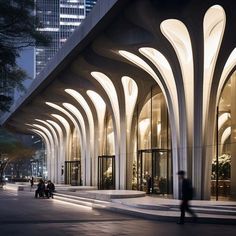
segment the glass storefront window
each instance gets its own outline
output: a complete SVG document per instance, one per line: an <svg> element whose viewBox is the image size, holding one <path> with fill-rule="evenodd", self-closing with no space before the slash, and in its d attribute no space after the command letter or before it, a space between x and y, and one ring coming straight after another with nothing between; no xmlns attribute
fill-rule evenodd
<svg viewBox="0 0 236 236"><path fill-rule="evenodd" d="M151 148L151 100L148 100L147 102L142 109L142 110L139 116L138 123L138 149L146 149Z"/></svg>
<svg viewBox="0 0 236 236"><path fill-rule="evenodd" d="M78 132L77 133L75 129L72 136L72 145L71 160L69 161L81 160L81 154L80 139Z"/></svg>
<svg viewBox="0 0 236 236"><path fill-rule="evenodd" d="M216 200L220 199L231 198L232 187L235 186L234 170L236 166L235 160L236 150L235 139L236 141L236 108L235 104L236 94L236 73L234 72L223 88L219 102L218 106L217 115L217 119L218 121L216 130L217 134L217 137L215 149L215 154L212 160L211 188L211 195L216 197Z"/></svg>
<svg viewBox="0 0 236 236"><path fill-rule="evenodd" d="M168 117L168 112L165 100L163 95L157 85L156 87L152 87L150 92L149 97L146 102L143 106L139 114L137 128L138 126L138 133L137 137L138 149L137 158L134 162L135 170L132 172L137 175L137 189L148 193L163 194L163 195L172 193L172 163L170 147L171 146L170 139L170 135Z"/></svg>
<svg viewBox="0 0 236 236"><path fill-rule="evenodd" d="M112 116L108 114L106 114L105 129L105 137L103 140L103 147L102 151L103 155L99 156L98 157L98 189L115 189L115 147L114 132Z"/></svg>
<svg viewBox="0 0 236 236"><path fill-rule="evenodd" d="M167 108L165 102L164 97L162 93L158 93L152 97L152 148L168 148L168 115ZM156 89L153 89L153 93L158 92Z"/></svg>
<svg viewBox="0 0 236 236"><path fill-rule="evenodd" d="M113 123L111 118L111 116L107 125L107 155L114 155L115 153L114 147L115 145L114 140L114 136Z"/></svg>
<svg viewBox="0 0 236 236"><path fill-rule="evenodd" d="M105 130L106 138L104 140L103 151L103 155L114 155L115 153L115 149L114 134L113 123L111 115L107 115L106 123L105 126Z"/></svg>
<svg viewBox="0 0 236 236"><path fill-rule="evenodd" d="M65 161L65 184L78 185L82 185L83 179L82 180L82 175L81 162L80 164L81 158L81 151L79 135L77 131L75 129L72 135L72 146L70 159L71 160ZM64 166L62 166L62 172L64 172Z"/></svg>
<svg viewBox="0 0 236 236"><path fill-rule="evenodd" d="M151 98L146 102L141 111L139 116L138 123L138 149L163 148L169 148L170 141L168 123L168 113L167 108L164 97L160 91L157 86L156 88L152 88L151 93Z"/></svg>
<svg viewBox="0 0 236 236"><path fill-rule="evenodd" d="M115 156L103 155L105 156L98 156L98 189L107 189L105 190L111 189L115 189Z"/></svg>

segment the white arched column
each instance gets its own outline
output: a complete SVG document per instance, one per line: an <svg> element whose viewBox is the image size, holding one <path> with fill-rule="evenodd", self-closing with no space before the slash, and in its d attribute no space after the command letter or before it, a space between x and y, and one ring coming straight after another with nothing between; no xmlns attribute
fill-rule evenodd
<svg viewBox="0 0 236 236"><path fill-rule="evenodd" d="M70 156L71 148L71 144L70 140L71 136L71 131L70 126L68 122L65 118L60 115L56 114L50 114L55 118L61 123L65 130L65 135L63 135L63 144L65 152L63 156L61 156L59 165L64 168L66 159L67 160L69 160ZM61 178L64 182L65 176L65 170L64 172L61 176ZM56 124L54 123L53 123L54 125Z"/></svg>
<svg viewBox="0 0 236 236"><path fill-rule="evenodd" d="M191 176L192 172L192 161L194 154L194 150L193 146L194 140L194 125L193 121L194 113L194 76L193 59L192 46L190 38L189 33L185 25L180 21L176 19L167 19L161 23L160 27L163 34L168 40L171 44L175 52L179 62L181 71L181 78L183 86L183 94L182 89L178 89L178 96L180 101L179 105L184 112L180 114L179 120L183 123L179 125L181 126L179 132L180 141L178 149L180 150L178 160L180 161L177 163L172 163L177 166L178 169L174 168L175 170L172 176L176 176L177 169L186 171L188 176ZM175 79L178 79L177 75Z"/></svg>
<svg viewBox="0 0 236 236"><path fill-rule="evenodd" d="M58 161L60 154L59 144L59 140L57 134L52 125L51 125L47 122L40 119L35 119L35 121L39 122L47 127L51 133L52 136L54 141L54 157L51 161L52 169L54 169L54 174L53 179L52 179L54 183L60 183L60 180L58 178L58 172L59 168Z"/></svg>
<svg viewBox="0 0 236 236"><path fill-rule="evenodd" d="M145 71L156 81L164 95L167 106L168 107L170 124L171 128L172 146L173 166L173 170L175 174L178 170L179 160L178 161L179 154L179 112L178 101L176 95L176 87L171 84L170 82L166 83L166 82L160 80L160 79L155 72L148 63L138 56L130 52L122 50L119 50L120 55L121 55L125 58L133 63L138 66ZM144 48L139 50L148 58L158 67L163 68L163 64L164 65L170 68L168 65L168 61L159 53L152 49L148 50ZM174 196L178 198L178 178L174 173L173 178L174 188ZM154 60L152 54L157 55L166 63L162 63L162 65L158 63L158 59ZM170 70L167 75L171 76L172 72ZM162 71L164 72L164 68Z"/></svg>
<svg viewBox="0 0 236 236"><path fill-rule="evenodd" d="M86 128L84 120L80 112L76 107L71 104L67 103L63 103L63 106L75 116L78 122L74 121L78 124L79 129L78 130L80 136L81 144L81 163L85 179L85 185L90 185L91 183L91 175L90 148L88 144L89 144L89 135L87 135L86 130Z"/></svg>
<svg viewBox="0 0 236 236"><path fill-rule="evenodd" d="M71 89L65 89L65 92L71 95L81 106L85 112L88 121L89 129L89 133L87 143L89 143L89 145L86 145L89 147L91 164L91 184L94 185L95 185L94 179L95 180L94 170L95 158L97 155L97 153L95 153L94 144L95 140L94 129L94 120L93 115L89 106L87 102L81 94L75 90ZM71 109L70 111L72 111Z"/></svg>
<svg viewBox="0 0 236 236"><path fill-rule="evenodd" d="M81 172L84 173L83 180L83 185L90 185L91 179L90 167L90 163L87 159L85 154L84 156L84 153L81 153L81 162L82 168L80 169L84 170ZM69 118L69 119L73 123L75 130L76 128L79 133L82 138L82 132L80 124L78 124L74 118L68 111L56 104L50 102L46 102L46 104L61 112ZM67 160L71 160L72 140L72 134L71 129L68 136L68 153ZM82 147L82 151L83 149L85 145L83 145Z"/></svg>
<svg viewBox="0 0 236 236"><path fill-rule="evenodd" d="M94 147L95 152L94 167L94 180L96 186L98 183L98 178L97 180L98 172L98 158L97 160L98 155L103 155L102 151L102 147L104 136L104 122L106 109L106 105L104 101L100 95L93 91L89 90L88 89L87 94L93 103L97 113L98 123L97 121L98 127L96 127L98 140L95 140L94 145L97 147Z"/></svg>
<svg viewBox="0 0 236 236"><path fill-rule="evenodd" d="M114 127L115 149L115 166L116 172L115 170L116 180L116 189L125 189L126 181L126 159L125 155L126 151L126 147L120 145L120 113L119 102L116 90L114 85L108 76L107 76L103 73L93 71L95 72L91 72L91 75L99 82L109 98L111 104L112 110L112 118Z"/></svg>
<svg viewBox="0 0 236 236"><path fill-rule="evenodd" d="M51 156L47 155L47 161L48 169L47 167L48 173L48 178L54 182L55 182L55 167L56 151L55 140L54 142L53 136L50 130L47 128L41 125L33 123L32 126L33 127L35 127L43 132L48 138L50 145L51 150L50 151L50 155Z"/></svg>
<svg viewBox="0 0 236 236"><path fill-rule="evenodd" d="M215 143L216 126L216 122L217 99L217 95L215 91L217 91L217 87L219 83L218 78L215 74L215 69L218 58L221 45L224 33L226 22L226 15L223 8L219 5L215 5L210 7L205 14L203 23L204 43L204 55L203 74L203 85L202 92L203 90L202 113L202 134L204 146L202 156L202 164L203 168L202 175L204 177L202 180L202 190L203 188L202 197L204 199L209 199L210 195L211 167L213 155L215 154L215 148L214 141ZM198 167L196 165L195 169Z"/></svg>
<svg viewBox="0 0 236 236"><path fill-rule="evenodd" d="M54 121L52 120L46 120L48 123L52 125L57 132L58 138L58 142L59 144L57 148L58 148L59 152L58 161L58 165L57 178L59 182L59 183L63 184L64 182L64 173L62 173L62 169L64 168L64 162L66 155L66 144L64 136L67 133L63 134L63 131L60 125Z"/></svg>
<svg viewBox="0 0 236 236"><path fill-rule="evenodd" d="M121 114L122 118L126 121L126 130L122 131L126 133L126 144L127 148L126 152L127 172L127 183L126 188L128 189L132 189L132 174L133 174L131 170L132 170L134 156L133 149L133 145L131 148L131 140L130 140L132 136L131 133L131 125L133 117L135 106L137 101L138 93L138 87L135 81L131 78L127 76L123 76L121 79L125 96L125 113Z"/></svg>
<svg viewBox="0 0 236 236"><path fill-rule="evenodd" d="M48 138L45 133L40 130L39 130L35 128L30 128L32 129L28 129L39 135L44 141L45 145L46 161L46 169L45 178L48 179L49 179L48 173L48 169L50 164L49 162L48 164L49 158L51 155L51 145ZM32 126L31 124L30 126Z"/></svg>
<svg viewBox="0 0 236 236"><path fill-rule="evenodd" d="M207 186L209 193L210 175L210 165L209 160L212 156L212 149L208 148L213 142L213 138L209 141L208 135L209 131L209 122L213 123L208 114L212 110L211 106L215 102L211 95L212 88L214 88L213 78L216 63L223 36L226 19L224 11L221 6L216 5L209 8L204 17L203 24L203 42L204 47L203 56L201 67L203 71L203 76L200 72L199 67L197 73L195 73L193 65L200 63L194 63L195 57L193 59L192 44L187 27L181 21L174 19L170 19L166 20L161 23L161 31L171 44L177 56L181 68L183 87L184 85L184 95L183 93L186 109L187 131L187 146L191 150L187 151L187 169L191 174L194 186L196 190L196 198L200 199L206 197L203 185ZM213 133L209 134L213 137ZM200 58L196 58L198 61Z"/></svg>

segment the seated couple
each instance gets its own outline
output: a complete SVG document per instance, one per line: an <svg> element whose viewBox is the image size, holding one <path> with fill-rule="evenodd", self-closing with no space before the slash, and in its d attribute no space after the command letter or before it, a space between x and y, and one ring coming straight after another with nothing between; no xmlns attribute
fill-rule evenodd
<svg viewBox="0 0 236 236"><path fill-rule="evenodd" d="M44 180L40 179L35 192L35 198L39 197L43 197L46 196L48 198L52 197L53 199L53 192L55 191L55 187L53 183L49 180L47 181L47 185L45 186Z"/></svg>

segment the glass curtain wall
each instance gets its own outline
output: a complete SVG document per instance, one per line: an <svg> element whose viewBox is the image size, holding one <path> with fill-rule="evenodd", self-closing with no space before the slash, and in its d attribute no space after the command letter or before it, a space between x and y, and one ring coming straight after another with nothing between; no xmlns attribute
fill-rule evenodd
<svg viewBox="0 0 236 236"><path fill-rule="evenodd" d="M144 105L141 109L138 119L137 142L138 149L137 162L137 186L138 190L145 191L152 193L161 194L168 194L172 193L172 168L170 144L170 134L168 118L168 113L166 103L163 95L158 87L151 88L149 97Z"/></svg>
<svg viewBox="0 0 236 236"><path fill-rule="evenodd" d="M217 200L235 198L236 181L235 179L236 175L234 175L236 168L236 107L235 103L236 99L236 73L234 72L223 88L219 102L217 110L216 119L218 120L216 130L216 137L215 154L212 160L211 190L212 197Z"/></svg>
<svg viewBox="0 0 236 236"><path fill-rule="evenodd" d="M115 189L115 148L114 135L114 131L112 117L111 115L107 113L106 115L105 128L105 138L103 143L103 147L102 151L103 155L99 156L98 157L98 189Z"/></svg>
<svg viewBox="0 0 236 236"><path fill-rule="evenodd" d="M65 162L65 182L66 184L77 185L81 185L83 181L81 178L82 175L81 170L81 150L79 136L75 129L72 136L72 142L71 159Z"/></svg>
<svg viewBox="0 0 236 236"><path fill-rule="evenodd" d="M103 145L103 155L114 155L115 153L115 148L114 150L115 145L114 140L114 131L112 117L110 114L106 114L105 127L105 137Z"/></svg>

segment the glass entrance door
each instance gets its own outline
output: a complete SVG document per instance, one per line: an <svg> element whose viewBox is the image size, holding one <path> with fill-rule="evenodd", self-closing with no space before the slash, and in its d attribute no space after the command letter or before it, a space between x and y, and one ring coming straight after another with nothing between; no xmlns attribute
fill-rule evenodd
<svg viewBox="0 0 236 236"><path fill-rule="evenodd" d="M111 189L115 189L115 156L112 156L105 155L101 156L98 156L98 189L108 190Z"/></svg>
<svg viewBox="0 0 236 236"><path fill-rule="evenodd" d="M150 187L150 192L156 194L172 194L172 173L171 154L170 150L166 149L147 149L138 151L137 170L137 180L138 190L148 192L148 187ZM151 177L151 182L150 180Z"/></svg>
<svg viewBox="0 0 236 236"><path fill-rule="evenodd" d="M152 177L152 154L151 150L146 150L145 152L142 150L138 152L137 172L137 182L138 190L139 190L147 192L147 180L148 176Z"/></svg>
<svg viewBox="0 0 236 236"><path fill-rule="evenodd" d="M66 161L65 164L65 184L72 184L70 185L76 186L81 185L81 168L80 161Z"/></svg>

